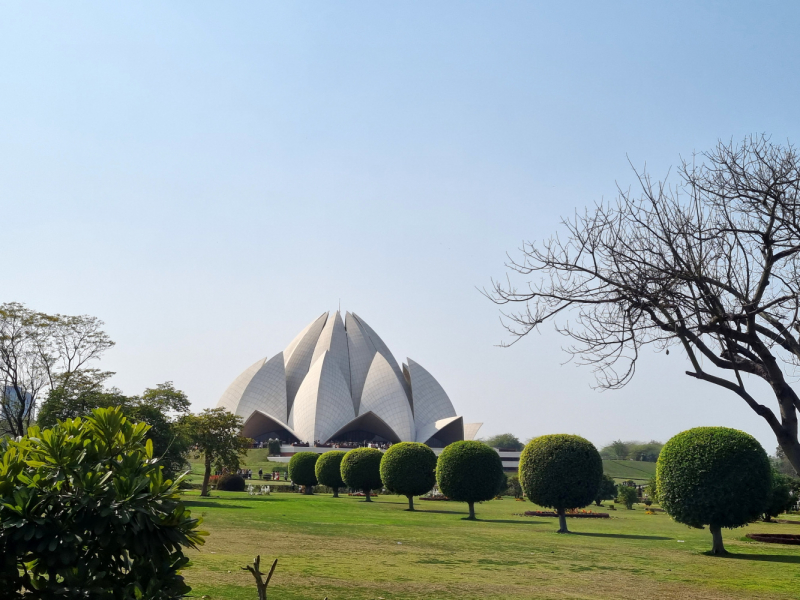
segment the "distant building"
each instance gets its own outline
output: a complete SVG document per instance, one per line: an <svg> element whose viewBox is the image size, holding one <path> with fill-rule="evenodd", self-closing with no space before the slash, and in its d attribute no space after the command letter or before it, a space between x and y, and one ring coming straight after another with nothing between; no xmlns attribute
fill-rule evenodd
<svg viewBox="0 0 800 600"><path fill-rule="evenodd" d="M443 388L429 372L412 360L400 366L382 340L365 321L353 313L346 313L344 322L338 312L323 314L306 327L283 351L269 359L260 359L236 378L217 404L245 419L242 435L261 441L276 437L285 442L333 443L338 442L387 442L416 441L440 448L455 441L474 438L482 423L463 423Z"/></svg>

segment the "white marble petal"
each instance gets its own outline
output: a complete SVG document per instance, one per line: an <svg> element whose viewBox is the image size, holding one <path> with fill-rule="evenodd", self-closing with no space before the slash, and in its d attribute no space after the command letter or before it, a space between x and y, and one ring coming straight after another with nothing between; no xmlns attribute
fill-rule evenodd
<svg viewBox="0 0 800 600"><path fill-rule="evenodd" d="M372 328L359 316L354 313L352 313L369 337L377 352L381 353L385 358L396 374L403 387L410 405L411 403L411 390L402 373L401 368L388 347ZM413 414L413 405L412 412Z"/></svg>
<svg viewBox="0 0 800 600"><path fill-rule="evenodd" d="M283 354L279 353L264 363L248 383L239 400L239 411L249 416L253 411L260 411L286 424L287 415L286 381Z"/></svg>
<svg viewBox="0 0 800 600"><path fill-rule="evenodd" d="M404 390L397 375L385 357L381 353L376 353L366 379L360 403L359 415L371 411L379 417L392 428L403 441L415 441L415 435L414 418Z"/></svg>
<svg viewBox="0 0 800 600"><path fill-rule="evenodd" d="M262 358L254 363L244 371L231 383L218 402L216 407L221 407L234 414L241 416L246 420L252 412L251 408L247 414L240 413L240 400L250 382L265 362L267 358Z"/></svg>
<svg viewBox="0 0 800 600"><path fill-rule="evenodd" d="M431 424L443 419L455 417L456 413L450 400L443 388L429 372L413 360L408 359L408 369L411 382L412 393L415 409L414 413L415 425L418 431L425 430Z"/></svg>
<svg viewBox="0 0 800 600"><path fill-rule="evenodd" d="M348 343L344 325L338 310L333 317L328 319L320 335L315 347L311 362L313 365L326 351L331 353L332 358L339 367L346 382L349 390L350 386L350 367Z"/></svg>
<svg viewBox="0 0 800 600"><path fill-rule="evenodd" d="M289 426L301 440L310 442L319 441L325 442L337 431L356 418L348 388L340 369L329 352L325 352L310 368L296 396L289 419Z"/></svg>
<svg viewBox="0 0 800 600"><path fill-rule="evenodd" d="M374 356L377 352L368 335L354 315L348 312L345 317L345 323L349 350L350 370L350 387L355 411L358 415L364 384Z"/></svg>
<svg viewBox="0 0 800 600"><path fill-rule="evenodd" d="M482 427L483 423L465 423L464 426L464 440L472 440L476 439L477 434L481 427Z"/></svg>
<svg viewBox="0 0 800 600"><path fill-rule="evenodd" d="M286 374L287 404L287 412L291 411L292 404L296 394L308 372L316 343L328 317L328 313L324 313L310 325L306 329L304 334L300 340L292 343L284 352Z"/></svg>

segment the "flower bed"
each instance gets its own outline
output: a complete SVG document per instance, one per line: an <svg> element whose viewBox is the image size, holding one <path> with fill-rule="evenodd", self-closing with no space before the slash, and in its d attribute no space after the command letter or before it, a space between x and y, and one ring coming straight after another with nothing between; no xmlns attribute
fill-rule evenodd
<svg viewBox="0 0 800 600"><path fill-rule="evenodd" d="M564 515L569 518L610 518L609 513L597 513L589 511L585 511L581 512L568 512ZM526 511L520 516L537 517L558 517L557 513L553 511Z"/></svg>
<svg viewBox="0 0 800 600"><path fill-rule="evenodd" d="M365 497L365 494L362 492L357 492L353 493L348 493L348 496ZM373 492L369 495L372 497L376 497L379 495L378 494Z"/></svg>
<svg viewBox="0 0 800 600"><path fill-rule="evenodd" d="M745 535L746 537L755 541L767 543L775 543L791 545L800 545L800 535L794 534L760 534L756 533L754 534L750 533Z"/></svg>

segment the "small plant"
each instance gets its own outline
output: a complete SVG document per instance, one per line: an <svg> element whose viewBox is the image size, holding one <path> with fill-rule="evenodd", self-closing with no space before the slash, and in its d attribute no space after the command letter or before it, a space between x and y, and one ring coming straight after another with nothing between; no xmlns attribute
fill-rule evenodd
<svg viewBox="0 0 800 600"><path fill-rule="evenodd" d="M347 452L341 462L340 471L342 479L348 487L362 490L365 496L365 502L371 502L371 490L380 488L382 484L380 473L380 466L383 455L381 451L375 448L357 448Z"/></svg>
<svg viewBox="0 0 800 600"><path fill-rule="evenodd" d="M767 454L755 438L744 432L724 427L698 427L678 434L669 440L662 450L657 463L657 482L660 504L672 518L691 527L699 528L708 525L712 534L712 554L724 554L725 550L722 541L721 528L736 528L758 519L768 508L772 486L771 466Z"/></svg>
<svg viewBox="0 0 800 600"><path fill-rule="evenodd" d="M235 492L244 492L246 486L244 478L240 475L236 474L225 474L220 477L217 483L217 490Z"/></svg>
<svg viewBox="0 0 800 600"><path fill-rule="evenodd" d="M619 503L624 504L628 510L633 510L633 504L637 502L638 498L636 488L625 485L620 485L618 488L618 499Z"/></svg>
<svg viewBox="0 0 800 600"><path fill-rule="evenodd" d="M290 480L296 484L304 486L304 494L309 495L313 494L313 488L318 482L315 472L315 466L320 455L314 452L304 451L295 453L290 459L288 468Z"/></svg>
<svg viewBox="0 0 800 600"><path fill-rule="evenodd" d="M339 488L346 486L341 476L341 462L347 452L342 451L331 451L323 453L316 462L315 467L315 474L319 483L332 489L333 497L338 498Z"/></svg>
<svg viewBox="0 0 800 600"><path fill-rule="evenodd" d="M390 491L407 497L409 504L409 512L414 510L413 497L425 494L431 490L436 482L435 471L437 463L437 458L434 452L427 446L421 443L409 442L402 442L391 446L383 455L380 465L380 475L384 485Z"/></svg>
<svg viewBox="0 0 800 600"><path fill-rule="evenodd" d="M268 456L280 456L281 452L281 441L276 439L268 440Z"/></svg>
<svg viewBox="0 0 800 600"><path fill-rule="evenodd" d="M612 477L606 474L603 474L594 500L597 506L601 506L604 500L613 500L617 495L617 487Z"/></svg>
<svg viewBox="0 0 800 600"><path fill-rule="evenodd" d="M468 520L475 520L474 503L492 499L498 492L504 479L501 459L496 451L482 442L474 441L457 441L445 447L438 459L436 470L436 479L439 488L444 495L453 500L467 503L469 508Z"/></svg>

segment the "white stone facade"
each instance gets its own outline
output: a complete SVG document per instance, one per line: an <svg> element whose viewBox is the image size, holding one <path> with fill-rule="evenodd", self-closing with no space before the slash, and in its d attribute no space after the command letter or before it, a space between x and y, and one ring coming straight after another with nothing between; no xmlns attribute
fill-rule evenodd
<svg viewBox="0 0 800 600"><path fill-rule="evenodd" d="M290 441L325 443L345 435L362 436L369 440L371 436L391 442L412 441L441 445L459 439L474 439L481 423L466 424L457 415L446 392L427 370L411 360L401 368L385 344L365 321L353 313L346 313L344 320L338 312L325 313L311 323L280 353L271 358L257 361L236 378L219 400L218 405L244 418L248 436L257 438L277 436Z"/></svg>

